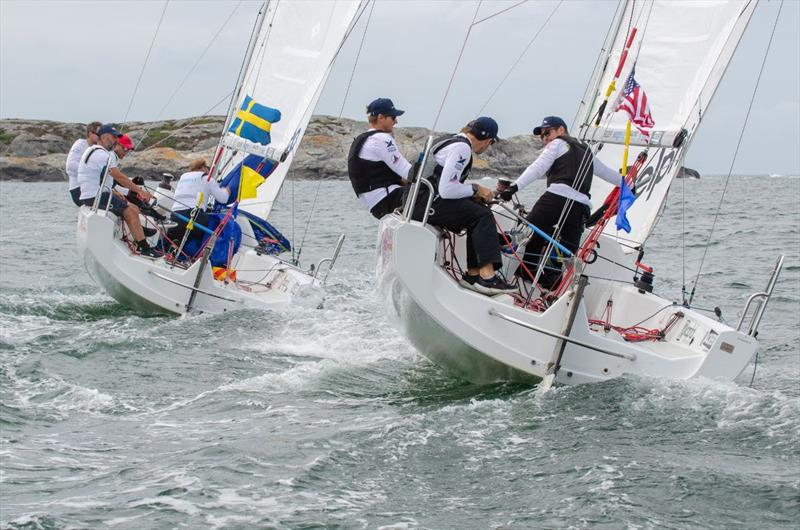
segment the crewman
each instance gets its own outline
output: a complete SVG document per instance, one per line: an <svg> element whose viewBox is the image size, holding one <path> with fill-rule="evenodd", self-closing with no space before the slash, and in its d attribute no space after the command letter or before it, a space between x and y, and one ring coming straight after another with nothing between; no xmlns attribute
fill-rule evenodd
<svg viewBox="0 0 800 530"><path fill-rule="evenodd" d="M529 222L552 237L555 233L559 220L563 218L557 240L572 253L578 249L582 233L591 208L590 193L593 173L615 186L620 186L621 176L619 172L610 168L593 156L590 148L584 143L568 134L566 123L558 116L548 116L543 119L542 124L533 129L533 134L540 137L544 144L544 149L536 160L506 189L497 193L504 200L510 200L514 194L536 180L546 176L547 187L545 192L532 207L526 218ZM523 260L531 274L535 275L547 241L535 232L527 244ZM539 279L539 284L544 288L552 288L561 277L560 264L549 262ZM520 266L515 274L529 281L534 279Z"/></svg>
<svg viewBox="0 0 800 530"><path fill-rule="evenodd" d="M129 152L134 150L135 147L131 138L126 134L121 134L110 155L110 167L109 172L116 182L114 189L123 196L129 196L129 192L132 192L142 200L148 201L152 198L151 194L121 171L120 167L120 162Z"/></svg>
<svg viewBox="0 0 800 530"><path fill-rule="evenodd" d="M108 172L113 174L113 164L117 163L116 156L111 153L121 135L113 125L106 124L99 127L97 131L99 140L97 144L88 148L80 159L77 173L81 192L80 197L81 205L92 206L99 191L100 192L99 209L107 208L116 215L123 218L128 227L133 238L137 252L141 255L147 257L158 257L159 253L154 250L149 246L139 219L139 209L134 205L128 203L126 199L116 192L112 191L107 183L101 192L100 187L108 166ZM120 181L125 186L127 178L128 189L135 192L143 191L126 177Z"/></svg>
<svg viewBox="0 0 800 530"><path fill-rule="evenodd" d="M174 203L172 209L173 214L172 218L177 223L177 227L171 230L169 236L174 241L182 238L187 226L187 219L192 218L192 211L196 209L194 216L194 227L188 238L202 241L205 234L197 225L209 227L209 218L205 212L208 200L211 196L219 203L226 204L230 196L230 188L226 186L221 187L216 180L208 178L209 164L205 159L195 159L188 164L188 171L182 174L175 188L174 197ZM203 200L198 204L198 199L201 193Z"/></svg>
<svg viewBox="0 0 800 530"><path fill-rule="evenodd" d="M488 188L475 184L464 183L472 166L472 156L486 151L498 138L498 123L490 117L479 117L466 125L458 134L445 136L436 140L431 149L436 163L432 175L426 176L436 191L432 205L433 212L427 220L432 225L455 232L467 231L467 272L462 276L461 285L469 289L488 295L512 292L518 290L494 273L502 264L498 234L492 213L487 204L494 199L494 192ZM414 219L422 219L429 194L427 187L421 187L415 204Z"/></svg>
<svg viewBox="0 0 800 530"><path fill-rule="evenodd" d="M102 124L96 121L88 124L86 128L86 138L79 138L73 144L67 156L65 170L68 177L68 188L71 199L76 206L80 206L80 185L78 184L77 175L78 165L83 154L87 148L97 143L99 137L97 131Z"/></svg>
<svg viewBox="0 0 800 530"><path fill-rule="evenodd" d="M356 137L351 145L348 156L348 173L353 188L359 199L375 218L379 219L402 205L403 195L403 188L407 183L408 174L412 166L400 152L392 133L397 122L397 117L405 113L395 107L391 99L379 98L367 105L367 117L370 129Z"/></svg>

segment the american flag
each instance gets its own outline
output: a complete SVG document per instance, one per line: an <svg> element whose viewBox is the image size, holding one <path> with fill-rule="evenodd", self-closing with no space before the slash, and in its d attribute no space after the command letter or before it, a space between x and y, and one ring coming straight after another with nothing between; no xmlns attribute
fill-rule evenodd
<svg viewBox="0 0 800 530"><path fill-rule="evenodd" d="M643 135L649 137L650 131L654 127L654 122L649 107L648 99L644 91L634 78L635 67L631 72L624 86L623 92L620 96L619 103L616 111L623 110L627 112L630 117L631 121Z"/></svg>

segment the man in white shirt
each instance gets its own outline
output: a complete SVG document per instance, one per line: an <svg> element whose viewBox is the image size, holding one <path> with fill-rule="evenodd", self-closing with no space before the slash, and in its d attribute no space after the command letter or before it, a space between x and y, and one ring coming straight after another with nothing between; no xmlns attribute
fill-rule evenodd
<svg viewBox="0 0 800 530"><path fill-rule="evenodd" d="M432 206L433 212L429 217L429 224L455 232L467 231L467 272L462 276L461 285L469 289L488 295L517 291L512 287L494 273L502 265L498 235L492 211L485 205L495 197L493 191L477 184L465 184L466 179L472 166L472 153L481 154L497 141L498 126L495 120L489 117L480 117L467 124L458 135L449 135L435 140L432 150L436 164L432 175L427 177L436 191ZM423 216L429 193L424 185L418 194L414 210L414 219L420 220Z"/></svg>
<svg viewBox="0 0 800 530"><path fill-rule="evenodd" d="M593 174L614 185L620 185L621 173L610 168L593 156L589 147L574 137L569 136L565 122L557 116L547 116L541 124L533 129L533 134L541 137L545 147L541 154L517 179L513 184L499 194L503 200L510 200L514 193L540 178L547 177L547 189L531 209L526 220L549 235L556 234L556 239L573 253L578 249L582 233L591 208L590 192ZM523 260L531 274L535 275L547 241L535 233L528 242ZM544 288L552 288L561 277L560 264L549 260L538 282ZM533 280L521 266L517 271L517 275L528 280ZM565 211L559 231L557 226Z"/></svg>
<svg viewBox="0 0 800 530"><path fill-rule="evenodd" d="M97 144L88 148L81 158L78 167L78 180L81 191L80 199L81 205L92 207L99 192L98 209L107 209L117 216L123 218L129 229L137 251L141 255L147 257L159 257L158 253L151 248L147 242L139 217L140 210L116 192L112 191L108 182L100 189L101 183L108 167L108 172L112 174L118 161L112 151L121 135L111 124L104 124L98 130L99 140ZM126 177L120 182L133 191L143 191Z"/></svg>
<svg viewBox="0 0 800 530"><path fill-rule="evenodd" d="M348 156L348 171L352 186L362 204L378 219L400 207L403 201L403 188L407 183L408 173L412 166L400 152L392 133L397 121L397 117L403 114L403 110L396 109L392 101L387 98L378 98L367 106L368 119L370 129L356 137L351 145Z"/></svg>
<svg viewBox="0 0 800 530"><path fill-rule="evenodd" d="M76 206L81 206L80 199L80 186L77 179L77 170L81 157L88 147L96 144L99 138L97 131L102 124L99 122L90 122L86 128L86 138L80 138L74 142L67 156L65 170L68 177L68 188L71 199Z"/></svg>
<svg viewBox="0 0 800 530"><path fill-rule="evenodd" d="M230 196L230 188L220 186L216 180L208 178L209 166L207 161L203 159L196 159L191 161L188 167L189 171L182 174L175 188L172 219L179 225L170 231L169 237L177 244L185 232L188 219L192 218L192 210L196 209L193 224L209 228L209 219L205 212L208 200L211 196L218 202L223 204L227 203ZM195 226L191 232L187 241L193 239L202 241L206 233ZM198 205L198 199L202 192L202 200Z"/></svg>

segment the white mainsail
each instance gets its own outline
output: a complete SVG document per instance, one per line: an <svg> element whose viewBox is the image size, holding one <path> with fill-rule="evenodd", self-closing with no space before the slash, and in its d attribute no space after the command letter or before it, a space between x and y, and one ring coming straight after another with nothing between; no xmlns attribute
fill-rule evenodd
<svg viewBox="0 0 800 530"><path fill-rule="evenodd" d="M265 149L248 151L268 154L277 159L283 154L288 153L276 170L258 189L258 198L242 201L242 208L261 217L267 217L285 179L297 146L300 142L336 56L353 23L361 3L357 0L308 1L304 0L279 1L273 0L268 3L264 21L256 38L254 50L249 62L245 66L243 80L233 112L234 116L245 97L249 96L260 104L277 109L282 113L281 120L273 124L271 130L271 144ZM240 139L226 133L225 144L231 147L246 147ZM241 151L225 165L230 168L245 156Z"/></svg>
<svg viewBox="0 0 800 530"><path fill-rule="evenodd" d="M612 94L606 113L614 110L613 105L631 70L635 65L635 78L647 95L655 126L651 134L648 162L640 171L637 181L637 199L627 215L632 228L631 233L617 232L613 222L607 226L605 232L630 248L644 243L653 228L675 175L680 169L685 154L755 8L756 0L734 1L722 0L628 1L615 20L616 32L611 32L599 62L604 67L599 75L595 75L580 106L572 131L585 140L603 141L604 145L597 155L609 167L621 167L625 130L628 114L618 111L596 129L594 125L595 114L614 75L631 28L638 30L625 65L617 82L617 93ZM600 179L594 179L591 194L597 206L613 187ZM631 139L630 166L648 140L636 132ZM683 128L689 133L681 147L673 148L673 141Z"/></svg>

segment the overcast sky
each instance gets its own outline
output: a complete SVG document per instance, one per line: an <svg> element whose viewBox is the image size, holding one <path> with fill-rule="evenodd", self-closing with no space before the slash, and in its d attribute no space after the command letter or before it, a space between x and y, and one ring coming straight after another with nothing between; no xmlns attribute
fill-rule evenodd
<svg viewBox="0 0 800 530"><path fill-rule="evenodd" d="M0 0L0 117L82 122L95 121L152 120L224 113L260 2L201 2L172 0L169 4L134 99L132 95L165 4L162 0L103 2ZM529 1L475 27L437 129L454 131L481 111L498 119L501 136L527 133L545 115L554 114L572 120L616 6L615 1ZM391 97L399 108L407 109L399 125L430 127L439 108L453 65L478 2L471 1L377 1L347 100L343 100L367 17L363 17L339 57L315 113L339 115L356 119L363 118L365 104L376 97ZM763 173L800 174L800 1L786 0L734 170L742 174ZM686 160L688 165L708 174L728 171L779 5L778 1L761 1ZM494 98L488 98L527 43L557 6L555 14ZM518 1L483 1L477 18L489 16Z"/></svg>

